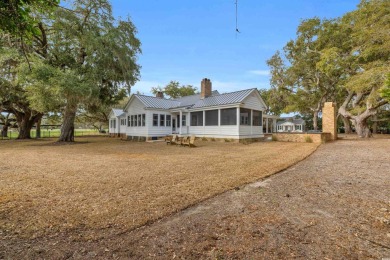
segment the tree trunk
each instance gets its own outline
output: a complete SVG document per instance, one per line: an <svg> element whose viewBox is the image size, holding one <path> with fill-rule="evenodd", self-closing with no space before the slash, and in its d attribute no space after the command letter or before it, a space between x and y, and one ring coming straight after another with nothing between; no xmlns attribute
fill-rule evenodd
<svg viewBox="0 0 390 260"><path fill-rule="evenodd" d="M34 124L34 120L31 120L29 117L25 116L24 116L22 120L18 122L19 129L19 133L17 139L31 139L31 130Z"/></svg>
<svg viewBox="0 0 390 260"><path fill-rule="evenodd" d="M37 121L36 128L36 138L41 138L41 124L42 118L41 118Z"/></svg>
<svg viewBox="0 0 390 260"><path fill-rule="evenodd" d="M378 123L378 117L379 116L375 115L373 117L374 122L373 120L372 131L374 134L377 133Z"/></svg>
<svg viewBox="0 0 390 260"><path fill-rule="evenodd" d="M367 138L372 137L372 134L368 126L367 121L367 119L370 117L364 117L366 116L358 115L360 116L356 116L355 121L356 133L357 131L358 136L362 138Z"/></svg>
<svg viewBox="0 0 390 260"><path fill-rule="evenodd" d="M74 142L74 123L76 115L77 107L77 105L72 105L68 104L65 109L65 111L62 125L61 130L61 134L58 140L58 142Z"/></svg>
<svg viewBox="0 0 390 260"><path fill-rule="evenodd" d="M36 113L34 114L31 110L27 110L29 111L23 112L14 111L13 114L15 115L18 125L19 129L19 133L17 139L31 139L31 130L34 125L43 115L42 113Z"/></svg>
<svg viewBox="0 0 390 260"><path fill-rule="evenodd" d="M345 133L346 134L351 134L352 132L351 124L349 119L341 115L342 120L343 122Z"/></svg>
<svg viewBox="0 0 390 260"><path fill-rule="evenodd" d="M318 130L318 111L315 111L313 114L313 128L314 130Z"/></svg>
<svg viewBox="0 0 390 260"><path fill-rule="evenodd" d="M8 133L8 125L6 125L8 124L4 125L1 132L1 136L3 137L7 137Z"/></svg>

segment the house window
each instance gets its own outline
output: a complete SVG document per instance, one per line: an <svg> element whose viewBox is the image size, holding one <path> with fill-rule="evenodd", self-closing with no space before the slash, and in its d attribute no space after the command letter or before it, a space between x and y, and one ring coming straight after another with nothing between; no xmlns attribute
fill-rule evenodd
<svg viewBox="0 0 390 260"><path fill-rule="evenodd" d="M153 114L153 126L158 126L158 114Z"/></svg>
<svg viewBox="0 0 390 260"><path fill-rule="evenodd" d="M137 119L138 123L139 128L141 125L141 114L139 114L138 116L137 114L138 121Z"/></svg>
<svg viewBox="0 0 390 260"><path fill-rule="evenodd" d="M218 126L218 110L207 110L209 111L205 111L205 125L208 126Z"/></svg>
<svg viewBox="0 0 390 260"><path fill-rule="evenodd" d="M128 126L131 126L131 118L132 117L128 116Z"/></svg>
<svg viewBox="0 0 390 260"><path fill-rule="evenodd" d="M262 118L262 111L253 110L253 126L262 126L263 119Z"/></svg>
<svg viewBox="0 0 390 260"><path fill-rule="evenodd" d="M235 108L230 108L228 109L221 109L221 125L236 125L237 123L237 109Z"/></svg>
<svg viewBox="0 0 390 260"><path fill-rule="evenodd" d="M166 115L166 124L164 124L168 127L171 126L171 115Z"/></svg>
<svg viewBox="0 0 390 260"><path fill-rule="evenodd" d="M251 125L251 111L250 109L240 108L240 125Z"/></svg>
<svg viewBox="0 0 390 260"><path fill-rule="evenodd" d="M191 112L191 126L203 126L203 111L198 111L200 112Z"/></svg>
<svg viewBox="0 0 390 260"><path fill-rule="evenodd" d="M145 122L146 116L145 114L142 114L142 126L145 126Z"/></svg>
<svg viewBox="0 0 390 260"><path fill-rule="evenodd" d="M164 114L160 114L160 126L165 126L165 115Z"/></svg>
<svg viewBox="0 0 390 260"><path fill-rule="evenodd" d="M116 119L114 119L110 122L112 123L111 126L112 128L116 128Z"/></svg>
<svg viewBox="0 0 390 260"><path fill-rule="evenodd" d="M182 126L186 126L186 115L182 115Z"/></svg>

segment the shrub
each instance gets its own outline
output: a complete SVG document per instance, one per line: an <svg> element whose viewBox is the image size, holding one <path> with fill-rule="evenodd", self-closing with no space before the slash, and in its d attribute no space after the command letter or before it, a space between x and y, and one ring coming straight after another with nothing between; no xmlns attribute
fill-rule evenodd
<svg viewBox="0 0 390 260"><path fill-rule="evenodd" d="M313 141L311 137L309 136L305 136L305 142L310 143L314 142Z"/></svg>
<svg viewBox="0 0 390 260"><path fill-rule="evenodd" d="M215 142L217 140L215 138L211 138L211 141Z"/></svg>
<svg viewBox="0 0 390 260"><path fill-rule="evenodd" d="M209 140L205 137L202 137L202 141L207 141Z"/></svg>
<svg viewBox="0 0 390 260"><path fill-rule="evenodd" d="M223 139L226 141L224 142L231 142L231 140L227 138Z"/></svg>
<svg viewBox="0 0 390 260"><path fill-rule="evenodd" d="M278 141L278 139L276 135L272 135L272 141Z"/></svg>

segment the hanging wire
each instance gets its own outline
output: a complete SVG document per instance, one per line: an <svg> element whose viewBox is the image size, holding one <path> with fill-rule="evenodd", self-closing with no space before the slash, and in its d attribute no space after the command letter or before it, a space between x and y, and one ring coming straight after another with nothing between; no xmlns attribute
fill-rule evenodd
<svg viewBox="0 0 390 260"><path fill-rule="evenodd" d="M236 11L235 9L236 13L235 12L236 16L236 31L235 29L236 35L236 39L237 37L237 33L241 33L240 32L238 28L238 0L235 1Z"/></svg>

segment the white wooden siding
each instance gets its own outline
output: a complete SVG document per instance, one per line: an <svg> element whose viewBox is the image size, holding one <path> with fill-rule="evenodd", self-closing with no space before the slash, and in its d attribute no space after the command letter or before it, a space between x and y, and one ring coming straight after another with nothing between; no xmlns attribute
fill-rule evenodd
<svg viewBox="0 0 390 260"><path fill-rule="evenodd" d="M153 137L164 136L168 135L172 133L172 123L171 121L171 126L153 126L153 114L158 114L158 123L160 123L160 115L163 114L165 115L165 124L166 122L166 115L171 115L171 120L172 122L172 117L171 113L165 111L157 110L147 110L146 118L147 132L148 136Z"/></svg>
<svg viewBox="0 0 390 260"><path fill-rule="evenodd" d="M247 97L244 101L243 103L244 103L241 107L250 109L263 111L266 109L262 104L260 100L256 94L254 93L253 93Z"/></svg>
<svg viewBox="0 0 390 260"><path fill-rule="evenodd" d="M189 135L195 135L201 137L205 137L226 138L238 138L239 133L238 130L237 125L232 125L228 126L190 126L189 129Z"/></svg>
<svg viewBox="0 0 390 260"><path fill-rule="evenodd" d="M240 131L239 129L240 137L240 138L245 137L261 137L263 136L263 132L262 128L264 127L260 126L256 126L240 125Z"/></svg>
<svg viewBox="0 0 390 260"><path fill-rule="evenodd" d="M148 116L144 108L144 105L136 98L134 98L131 103L128 107L126 111L127 122L126 131L126 135L131 136L144 136L146 137L148 133L147 130L147 126ZM145 114L146 120L145 126L128 126L128 116L134 115L138 115L139 114Z"/></svg>

